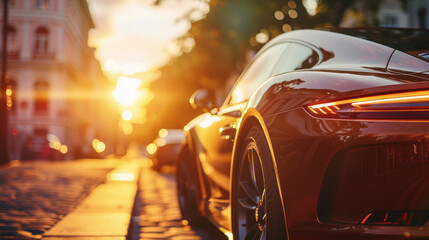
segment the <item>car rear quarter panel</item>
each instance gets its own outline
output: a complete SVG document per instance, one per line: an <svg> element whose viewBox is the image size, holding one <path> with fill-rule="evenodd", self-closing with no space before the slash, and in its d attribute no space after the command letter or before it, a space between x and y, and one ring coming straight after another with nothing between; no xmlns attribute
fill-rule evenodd
<svg viewBox="0 0 429 240"><path fill-rule="evenodd" d="M347 237L367 231L370 235L374 234L375 238L389 235L386 229L376 229L366 226L354 225L353 230L347 230L348 225L328 224L319 219L318 210L319 196L325 172L332 158L343 149L356 146L410 142L428 142L429 136L429 122L385 121L366 121L323 119L313 117L302 107L307 104L383 92L394 92L425 88L429 90L428 78L392 74L374 70L360 71L324 71L314 70L289 73L277 76L271 79L258 89L249 102L248 112L257 112L263 120L274 154L285 212L290 235L302 239L310 237L320 239L318 234L329 234L343 228ZM386 206L392 206L396 204L395 200L386 200ZM360 201L357 199L347 207L359 206ZM314 229L314 235L312 235L304 229ZM421 230L414 229L417 235L421 234ZM366 212L362 212L357 218L363 217Z"/></svg>
<svg viewBox="0 0 429 240"><path fill-rule="evenodd" d="M330 225L336 219L320 219L318 207L320 191L326 170L334 156L341 151L350 147L376 145L388 145L394 143L416 143L429 144L429 122L381 121L351 121L313 118L302 108L296 108L277 115L273 115L264 119L271 141L274 154L285 212L290 234L299 238L305 229L314 229L316 235L322 232L334 232L338 225ZM405 188L402 195L397 195L397 190L401 187L399 183L407 179L397 179L384 182L374 182L374 186L379 183L384 185L379 189L383 189L385 196L397 196L392 198L382 198L369 195L354 196L357 198L344 197L350 200L338 207L343 212L346 207L352 215L349 222L343 221L344 225L351 224L364 230L366 226L358 225L359 221L367 214L382 207L388 210L408 209L419 205L429 207L424 202L424 196L428 194L427 190L420 192L416 199L412 200ZM357 193L362 189L356 188ZM375 202L368 202L372 198ZM340 215L345 219L348 217ZM417 196L413 194L413 199Z"/></svg>

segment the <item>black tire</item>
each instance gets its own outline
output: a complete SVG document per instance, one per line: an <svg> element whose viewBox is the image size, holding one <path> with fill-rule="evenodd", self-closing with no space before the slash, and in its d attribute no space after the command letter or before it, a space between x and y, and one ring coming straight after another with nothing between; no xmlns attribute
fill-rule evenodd
<svg viewBox="0 0 429 240"><path fill-rule="evenodd" d="M188 221L189 224L193 226L200 226L204 220L198 210L197 202L196 197L196 188L194 175L189 152L188 148L185 146L180 153L177 165L176 181L177 185L177 192L180 210L183 218Z"/></svg>
<svg viewBox="0 0 429 240"><path fill-rule="evenodd" d="M283 209L280 196L277 185L276 177L269 147L262 129L258 126L254 126L248 132L243 142L239 151L235 172L235 176L233 180L232 197L232 224L234 239L243 240L258 239L283 240L288 239L283 213Z"/></svg>

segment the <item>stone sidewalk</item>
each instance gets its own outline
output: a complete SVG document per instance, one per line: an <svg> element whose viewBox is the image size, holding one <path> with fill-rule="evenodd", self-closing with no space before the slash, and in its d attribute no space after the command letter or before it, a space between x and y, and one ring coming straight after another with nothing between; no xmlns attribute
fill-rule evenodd
<svg viewBox="0 0 429 240"><path fill-rule="evenodd" d="M135 198L137 190L137 180L139 175L141 163L141 159L120 159L117 167L106 175L106 181L99 185L70 213L43 235L43 239L50 240L73 239L83 240L94 239L112 239L125 240L127 237Z"/></svg>
<svg viewBox="0 0 429 240"><path fill-rule="evenodd" d="M107 159L108 160L96 159L95 160L63 161L41 161L23 162L15 161L8 165L0 167L0 239L40 239L45 232L53 226L63 217L73 210L96 186L104 182L106 178L106 174L118 165L119 160Z"/></svg>

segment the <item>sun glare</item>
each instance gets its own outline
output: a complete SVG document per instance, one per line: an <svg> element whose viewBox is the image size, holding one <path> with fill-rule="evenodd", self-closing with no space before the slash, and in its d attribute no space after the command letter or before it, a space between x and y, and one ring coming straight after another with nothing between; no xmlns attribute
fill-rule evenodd
<svg viewBox="0 0 429 240"><path fill-rule="evenodd" d="M137 73L146 72L150 70L150 66L147 64L140 62L129 62L124 59L114 59L110 58L103 62L103 69L110 73L114 74L117 73L121 73L127 75L132 75Z"/></svg>
<svg viewBox="0 0 429 240"><path fill-rule="evenodd" d="M97 48L96 55L101 61L103 70L108 73L113 74L121 74L132 75L136 73L145 72L157 68L166 64L172 56L178 55L183 51L189 51L194 45L192 37L186 41L183 49L176 46L174 48L175 55L165 49L173 45L177 45L177 39L184 35L191 27L191 22L204 18L210 10L208 2L204 1L185 0L181 1L164 1L156 7L151 1L133 0L125 0L109 2L97 0L87 0L95 23L97 27L91 30L89 44ZM186 20L177 21L186 15L189 15L190 21Z"/></svg>
<svg viewBox="0 0 429 240"><path fill-rule="evenodd" d="M126 121L128 121L132 119L133 115L131 111L129 110L127 110L122 113L122 118Z"/></svg>
<svg viewBox="0 0 429 240"><path fill-rule="evenodd" d="M113 92L113 95L115 98L121 105L125 106L129 106L136 102L141 95L143 95L139 92L138 88L141 86L142 82L140 79L132 78L121 76L118 80L116 88Z"/></svg>

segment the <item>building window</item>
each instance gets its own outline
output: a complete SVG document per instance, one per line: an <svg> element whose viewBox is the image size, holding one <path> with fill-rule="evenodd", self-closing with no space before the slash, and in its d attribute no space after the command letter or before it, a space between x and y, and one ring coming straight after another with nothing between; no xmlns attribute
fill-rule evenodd
<svg viewBox="0 0 429 240"><path fill-rule="evenodd" d="M48 9L50 4L49 0L37 0L37 7L38 9L42 9L44 10Z"/></svg>
<svg viewBox="0 0 429 240"><path fill-rule="evenodd" d="M49 36L49 32L46 28L42 27L41 27L36 30L35 51L37 53L47 53L48 51Z"/></svg>
<svg viewBox="0 0 429 240"><path fill-rule="evenodd" d="M46 112L48 111L48 107L49 101L48 103L49 97L49 86L48 82L44 81L37 81L34 86L35 91L34 98L34 110L37 112Z"/></svg>
<svg viewBox="0 0 429 240"><path fill-rule="evenodd" d="M398 27L398 20L395 16L387 15L382 18L381 26L384 27Z"/></svg>
<svg viewBox="0 0 429 240"><path fill-rule="evenodd" d="M426 17L427 13L425 12L427 12L425 8L420 8L418 11L418 15L417 13L418 19L418 27L422 29L425 29L426 27Z"/></svg>
<svg viewBox="0 0 429 240"><path fill-rule="evenodd" d="M44 138L48 135L48 130L45 128L34 128L33 131L33 136L37 137Z"/></svg>
<svg viewBox="0 0 429 240"><path fill-rule="evenodd" d="M17 41L16 32L17 32L15 27L9 25L6 30L7 32L7 46L8 52L13 52L17 50ZM1 32L1 35L3 35L3 29ZM0 41L2 44L2 39L4 38L1 38Z"/></svg>
<svg viewBox="0 0 429 240"><path fill-rule="evenodd" d="M15 27L11 26L8 26L7 29L7 46L8 52L16 52L17 50L17 42L16 31Z"/></svg>

